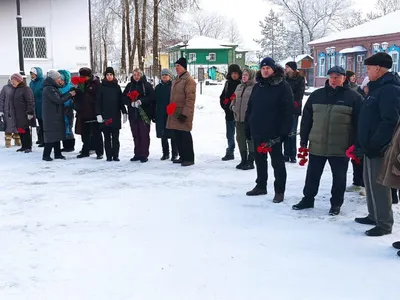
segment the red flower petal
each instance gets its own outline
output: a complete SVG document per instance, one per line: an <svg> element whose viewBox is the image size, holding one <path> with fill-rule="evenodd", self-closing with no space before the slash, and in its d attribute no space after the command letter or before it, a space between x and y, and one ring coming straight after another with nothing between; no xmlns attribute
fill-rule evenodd
<svg viewBox="0 0 400 300"><path fill-rule="evenodd" d="M258 146L257 148L257 152L261 154L262 152L263 154L263 147L262 146Z"/></svg>
<svg viewBox="0 0 400 300"><path fill-rule="evenodd" d="M20 134L24 134L27 132L22 128L17 128L18 133Z"/></svg>
<svg viewBox="0 0 400 300"><path fill-rule="evenodd" d="M299 104L296 100L294 103L295 108L298 108L299 106Z"/></svg>
<svg viewBox="0 0 400 300"><path fill-rule="evenodd" d="M71 83L74 85L78 85L80 82L80 77L75 76L71 78Z"/></svg>

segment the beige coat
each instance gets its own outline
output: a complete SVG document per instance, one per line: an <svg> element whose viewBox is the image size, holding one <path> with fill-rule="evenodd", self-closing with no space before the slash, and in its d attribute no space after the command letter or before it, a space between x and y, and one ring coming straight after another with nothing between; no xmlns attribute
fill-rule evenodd
<svg viewBox="0 0 400 300"><path fill-rule="evenodd" d="M400 189L400 177L394 174L395 169L397 169L397 172L400 172L400 123L399 123L396 130L391 143L385 154L380 174L377 181L379 184L396 189Z"/></svg>
<svg viewBox="0 0 400 300"><path fill-rule="evenodd" d="M190 131L192 130L194 114L196 95L196 83L193 79L188 72L187 72L182 75L175 78L172 84L171 93L171 98L170 103L176 103L176 110L175 114L168 116L167 125L168 129L184 131ZM180 122L177 118L180 114L184 114L187 118L185 122Z"/></svg>
<svg viewBox="0 0 400 300"><path fill-rule="evenodd" d="M240 122L244 122L248 104L248 102L254 86L256 82L255 82L253 78L246 83L241 83L236 89L235 93L236 97L235 100L233 100L231 104L231 108L234 114L235 120L235 121Z"/></svg>

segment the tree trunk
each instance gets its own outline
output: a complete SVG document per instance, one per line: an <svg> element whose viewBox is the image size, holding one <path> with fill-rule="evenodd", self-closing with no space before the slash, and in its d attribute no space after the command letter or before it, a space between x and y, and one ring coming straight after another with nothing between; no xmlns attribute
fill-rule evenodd
<svg viewBox="0 0 400 300"><path fill-rule="evenodd" d="M141 38L141 49L139 59L139 67L143 72L144 70L144 63L146 48L146 41L145 43L146 35L146 31L147 11L147 0L143 0L142 19Z"/></svg>
<svg viewBox="0 0 400 300"><path fill-rule="evenodd" d="M129 0L124 0L125 2L125 10L126 14L124 18L126 22L127 43L128 45L129 65L129 71L126 73L131 73L133 72L133 68L135 52L135 48L132 48L131 30L130 25L130 9Z"/></svg>
<svg viewBox="0 0 400 300"><path fill-rule="evenodd" d="M101 71L102 74L106 69L108 64L108 59L107 54L108 56L107 45L107 30L105 30L105 35L103 37L104 50L104 54L103 69Z"/></svg>
<svg viewBox="0 0 400 300"><path fill-rule="evenodd" d="M89 26L90 44L90 68L95 71L97 71L93 68L95 68L94 63L93 40L92 23L92 15L91 4L91 0L88 1L89 17Z"/></svg>
<svg viewBox="0 0 400 300"><path fill-rule="evenodd" d="M126 60L126 22L125 18L126 14L126 10L125 6L127 1L123 0L121 1L122 9L122 42L121 61L121 72L122 74L126 74L127 69Z"/></svg>
<svg viewBox="0 0 400 300"><path fill-rule="evenodd" d="M141 48L140 27L139 16L139 5L138 0L134 0L135 12L135 19L134 24L135 22L134 35L134 46L132 50L133 53L135 53L137 47L138 53L138 57L139 63L140 65L141 56L141 52L140 54Z"/></svg>
<svg viewBox="0 0 400 300"><path fill-rule="evenodd" d="M159 2L158 0L154 0L154 11L153 32L153 77L158 76L159 76L160 72L159 68L160 62L159 52L158 50L159 44L158 27L159 7L158 8Z"/></svg>

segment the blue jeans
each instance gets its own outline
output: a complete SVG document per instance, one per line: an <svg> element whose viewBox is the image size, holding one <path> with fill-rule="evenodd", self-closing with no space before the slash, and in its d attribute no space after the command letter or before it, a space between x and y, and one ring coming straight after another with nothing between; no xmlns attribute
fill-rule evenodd
<svg viewBox="0 0 400 300"><path fill-rule="evenodd" d="M295 159L297 156L297 135L295 135L293 136L288 138L284 143L284 154L285 158ZM292 125L291 132L297 132L298 122L299 115L293 115L293 121Z"/></svg>
<svg viewBox="0 0 400 300"><path fill-rule="evenodd" d="M235 121L226 121L226 136L228 143L228 147L226 150L227 154L233 154L235 149Z"/></svg>

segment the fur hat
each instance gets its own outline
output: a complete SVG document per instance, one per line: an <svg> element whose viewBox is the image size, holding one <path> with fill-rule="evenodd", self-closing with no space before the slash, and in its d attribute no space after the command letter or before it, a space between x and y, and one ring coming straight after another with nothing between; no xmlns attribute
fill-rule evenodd
<svg viewBox="0 0 400 300"><path fill-rule="evenodd" d="M92 75L92 70L90 68L84 67L82 68L80 68L79 71L79 75L83 77L91 77Z"/></svg>
<svg viewBox="0 0 400 300"><path fill-rule="evenodd" d="M275 61L271 58L269 57L267 57L263 59L260 64L260 69L264 66L268 66L272 68L273 69L277 68L276 67L276 65Z"/></svg>
<svg viewBox="0 0 400 300"><path fill-rule="evenodd" d="M384 67L384 68L391 69L393 64L393 62L392 57L388 54L383 52L379 52L371 56L364 60L364 65L368 66L368 65Z"/></svg>
<svg viewBox="0 0 400 300"><path fill-rule="evenodd" d="M297 69L297 63L294 61L290 61L286 63L286 66L290 67L293 71L296 71Z"/></svg>
<svg viewBox="0 0 400 300"><path fill-rule="evenodd" d="M15 73L11 75L10 80L14 80L18 82L19 83L23 82L23 78L22 75L19 74L19 73Z"/></svg>
<svg viewBox="0 0 400 300"><path fill-rule="evenodd" d="M113 68L111 67L107 67L104 73L104 78L106 75L107 74L112 74L115 78L115 73Z"/></svg>
<svg viewBox="0 0 400 300"><path fill-rule="evenodd" d="M187 70L187 62L186 58L182 57L178 59L175 64L179 64L180 65L186 70Z"/></svg>
<svg viewBox="0 0 400 300"><path fill-rule="evenodd" d="M165 68L161 70L161 76L166 75L167 75L172 78L173 76L172 72L169 70L169 69Z"/></svg>

